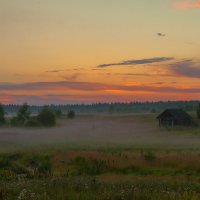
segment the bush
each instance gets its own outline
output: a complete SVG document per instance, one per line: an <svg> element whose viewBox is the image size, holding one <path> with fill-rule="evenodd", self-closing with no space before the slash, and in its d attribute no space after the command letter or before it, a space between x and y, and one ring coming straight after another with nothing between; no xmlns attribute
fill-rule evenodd
<svg viewBox="0 0 200 200"><path fill-rule="evenodd" d="M74 167L74 174L72 175L98 175L104 173L107 169L106 162L103 160L92 159L88 159L79 156L75 158L75 159L71 161L71 163Z"/></svg>
<svg viewBox="0 0 200 200"><path fill-rule="evenodd" d="M19 124L24 125L26 121L30 118L30 114L31 114L29 109L29 105L26 103L24 103L19 109L18 113L17 114L16 118Z"/></svg>
<svg viewBox="0 0 200 200"><path fill-rule="evenodd" d="M11 126L20 126L21 124L21 123L18 119L17 117L12 117L14 118L11 118L10 122Z"/></svg>
<svg viewBox="0 0 200 200"><path fill-rule="evenodd" d="M35 156L28 157L26 158L25 163L26 167L29 167L35 170L37 169L37 172L40 174L50 174L52 170L51 157L52 156L46 155L33 155Z"/></svg>
<svg viewBox="0 0 200 200"><path fill-rule="evenodd" d="M197 109L197 116L199 120L200 118L200 103L199 106Z"/></svg>
<svg viewBox="0 0 200 200"><path fill-rule="evenodd" d="M13 164L11 168L10 167L11 172L13 172L15 174L27 174L28 172L27 168L19 164L15 164L17 163Z"/></svg>
<svg viewBox="0 0 200 200"><path fill-rule="evenodd" d="M62 114L63 115L61 110L55 110L55 113L56 117L60 118L61 116L62 118Z"/></svg>
<svg viewBox="0 0 200 200"><path fill-rule="evenodd" d="M41 125L48 127L51 127L56 125L56 117L53 111L46 107L44 108L40 111L40 112L38 116L38 120L40 124L41 122Z"/></svg>
<svg viewBox="0 0 200 200"><path fill-rule="evenodd" d="M112 103L109 107L109 113L112 114L115 112L115 108L113 104Z"/></svg>
<svg viewBox="0 0 200 200"><path fill-rule="evenodd" d="M0 104L0 125L4 125L6 122L5 117L5 113L3 107L4 106Z"/></svg>
<svg viewBox="0 0 200 200"><path fill-rule="evenodd" d="M3 168L7 168L11 166L11 161L8 157L4 156L1 155L0 158L0 168L2 169Z"/></svg>
<svg viewBox="0 0 200 200"><path fill-rule="evenodd" d="M148 161L152 161L156 159L156 157L154 153L150 151L146 152L144 155L144 159Z"/></svg>
<svg viewBox="0 0 200 200"><path fill-rule="evenodd" d="M41 126L41 124L38 119L34 117L35 118L31 118L26 121L24 125L27 127L37 127Z"/></svg>
<svg viewBox="0 0 200 200"><path fill-rule="evenodd" d="M75 118L75 112L71 110L71 111L68 112L67 116L70 120L71 119Z"/></svg>

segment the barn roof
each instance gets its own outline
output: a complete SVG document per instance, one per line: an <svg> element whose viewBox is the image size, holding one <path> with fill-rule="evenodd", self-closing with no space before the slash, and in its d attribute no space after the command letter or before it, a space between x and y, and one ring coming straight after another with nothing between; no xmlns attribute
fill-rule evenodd
<svg viewBox="0 0 200 200"><path fill-rule="evenodd" d="M161 118L166 117L164 116L169 116L175 119L179 120L183 119L181 120L189 119L187 120L192 120L192 117L187 113L183 110L181 109L168 109L166 110L157 117L158 119Z"/></svg>

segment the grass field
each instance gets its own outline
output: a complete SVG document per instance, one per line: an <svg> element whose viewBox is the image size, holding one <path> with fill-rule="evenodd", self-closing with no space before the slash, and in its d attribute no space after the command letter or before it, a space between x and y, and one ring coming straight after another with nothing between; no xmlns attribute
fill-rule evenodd
<svg viewBox="0 0 200 200"><path fill-rule="evenodd" d="M173 129L160 129L156 120L156 114L137 114L133 115L78 116L73 120L62 118L56 127L47 129L43 128L36 128L32 129L22 128L0 128L0 199L5 200L23 199L52 200L76 200L83 199L90 200L157 200L163 199L184 200L196 200L200 199L200 127L177 127Z"/></svg>

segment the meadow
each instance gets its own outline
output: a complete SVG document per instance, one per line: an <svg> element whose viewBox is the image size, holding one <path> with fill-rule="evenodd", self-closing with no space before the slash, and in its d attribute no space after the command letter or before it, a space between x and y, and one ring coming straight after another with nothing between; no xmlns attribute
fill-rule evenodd
<svg viewBox="0 0 200 200"><path fill-rule="evenodd" d="M56 126L52 128L21 128L5 127L0 129L0 199L5 200L23 199L54 200L63 200L67 199L72 200L86 199L109 200L155 200L159 199L188 200L195 200L200 199L200 127L177 127L173 129L159 128L155 113L153 114L136 114L106 115L102 114L94 115L79 115L74 119L61 118Z"/></svg>

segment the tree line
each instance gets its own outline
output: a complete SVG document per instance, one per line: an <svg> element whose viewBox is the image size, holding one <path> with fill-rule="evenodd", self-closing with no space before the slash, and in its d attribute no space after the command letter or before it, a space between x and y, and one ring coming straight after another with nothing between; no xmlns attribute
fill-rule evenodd
<svg viewBox="0 0 200 200"><path fill-rule="evenodd" d="M164 102L160 101L161 102L142 102L120 103L100 103L88 104L58 105L50 104L52 105L45 105L52 110L58 110L62 111L62 113L66 114L71 110L76 111L74 112L82 114L99 113L141 113L148 112L157 113L169 108L181 108L186 111L189 112L196 111L197 107L197 106L200 102L198 101L168 101ZM17 113L21 105L9 104L10 105L5 105L3 106L6 113L11 114L11 115ZM33 115L34 114L38 114L43 108L43 106L31 105L29 105L29 108Z"/></svg>
<svg viewBox="0 0 200 200"><path fill-rule="evenodd" d="M51 127L56 125L57 118L63 117L62 116L63 114L61 110L57 110L50 108L52 107L45 106L41 108L37 114L33 114L31 111L30 106L26 103L25 103L21 106L20 106L15 115L7 119L6 118L6 113L2 104L0 104L0 123L1 127L3 125L9 124L7 125L14 126L37 127L43 126L46 127ZM67 112L67 117L71 119L75 117L75 112L71 110Z"/></svg>
<svg viewBox="0 0 200 200"><path fill-rule="evenodd" d="M8 124L12 126L55 126L57 118L61 117L62 115L66 115L70 118L74 118L76 113L80 113L80 114L84 113L88 114L93 113L107 113L111 114L116 113L116 114L121 113L142 113L146 112L157 113L162 111L168 108L180 108L186 111L191 112L196 112L199 119L200 119L200 105L199 101L169 101L165 102L143 102L121 103L107 103L85 104L63 105L52 105L54 104L44 106L28 105L26 102L22 105L13 105L15 104L4 105L0 104L0 125ZM10 119L5 118L6 115L11 115Z"/></svg>

